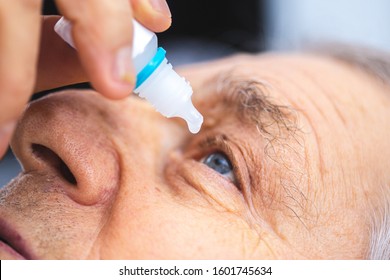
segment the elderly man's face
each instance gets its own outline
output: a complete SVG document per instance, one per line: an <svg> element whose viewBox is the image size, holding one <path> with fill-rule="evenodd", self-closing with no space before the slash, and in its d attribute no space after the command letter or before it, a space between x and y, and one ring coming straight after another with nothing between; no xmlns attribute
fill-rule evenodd
<svg viewBox="0 0 390 280"><path fill-rule="evenodd" d="M144 101L134 97L118 102L108 101L96 93L71 91L52 95L30 105L18 126L12 146L23 167L23 172L0 192L0 258L82 259L87 258L122 259L222 259L262 258L270 259L315 258L364 258L368 248L369 237L370 207L380 195L379 186L389 183L390 141L390 99L385 92L386 88L367 75L337 61L307 56L265 56L261 57L238 57L181 69L194 88L194 102L206 120L199 134L191 136L182 120L166 119L156 112Z"/></svg>

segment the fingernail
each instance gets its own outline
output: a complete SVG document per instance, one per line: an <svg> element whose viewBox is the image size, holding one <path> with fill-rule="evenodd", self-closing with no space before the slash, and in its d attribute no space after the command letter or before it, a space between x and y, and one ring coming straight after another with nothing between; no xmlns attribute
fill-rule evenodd
<svg viewBox="0 0 390 280"><path fill-rule="evenodd" d="M171 13L168 5L166 1L164 0L150 0L150 3L151 5L154 9L156 11L163 14L168 17L171 17Z"/></svg>
<svg viewBox="0 0 390 280"><path fill-rule="evenodd" d="M130 47L123 47L118 50L115 60L114 74L115 78L121 82L134 85L135 83L135 73L134 68L132 62L132 48Z"/></svg>

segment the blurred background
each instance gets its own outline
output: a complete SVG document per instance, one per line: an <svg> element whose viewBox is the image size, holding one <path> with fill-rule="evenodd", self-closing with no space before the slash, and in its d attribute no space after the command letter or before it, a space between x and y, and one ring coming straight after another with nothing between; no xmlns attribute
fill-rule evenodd
<svg viewBox="0 0 390 280"><path fill-rule="evenodd" d="M174 66L218 58L239 52L255 53L272 50L297 50L309 44L325 42L338 42L354 44L390 51L390 1L386 0L243 0L167 0L173 16L172 26L168 31L158 35L160 45L167 50L167 57ZM19 173L20 167L10 150L0 163L0 188ZM42 14L58 14L53 1L45 0L43 7ZM75 87L89 87L87 83ZM48 93L44 92L38 97Z"/></svg>

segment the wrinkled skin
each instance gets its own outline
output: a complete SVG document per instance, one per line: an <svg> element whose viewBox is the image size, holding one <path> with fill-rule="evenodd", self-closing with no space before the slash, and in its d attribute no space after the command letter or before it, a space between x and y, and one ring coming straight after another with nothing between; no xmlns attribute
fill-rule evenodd
<svg viewBox="0 0 390 280"><path fill-rule="evenodd" d="M3 243L0 247L0 258L79 259L249 259L353 259L366 257L369 237L370 205L381 196L379 185L389 184L390 138L390 97L385 86L366 74L334 60L306 55L267 55L258 57L240 56L184 68L180 70L194 88L194 103L206 120L199 134L191 135L183 120L164 118L144 101L134 96L122 101L110 101L92 91L84 92L68 91L51 95L31 104L24 113L12 141L12 147L23 167L23 172L0 192L0 218L20 239L14 251ZM222 76L240 80L255 79L266 85L268 98L290 113L287 127L270 124L269 135L252 123L236 116L223 100L223 93L217 91ZM233 167L232 173L222 174L205 163L205 158L217 151L225 152Z"/></svg>

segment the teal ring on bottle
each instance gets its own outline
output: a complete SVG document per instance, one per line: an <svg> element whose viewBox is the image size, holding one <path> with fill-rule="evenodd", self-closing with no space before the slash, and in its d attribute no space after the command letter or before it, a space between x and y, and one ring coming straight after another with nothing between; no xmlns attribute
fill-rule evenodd
<svg viewBox="0 0 390 280"><path fill-rule="evenodd" d="M137 76L136 79L136 84L135 88L138 88L155 70L162 62L164 60L166 52L162 47L159 47L155 55L149 62L140 72Z"/></svg>

